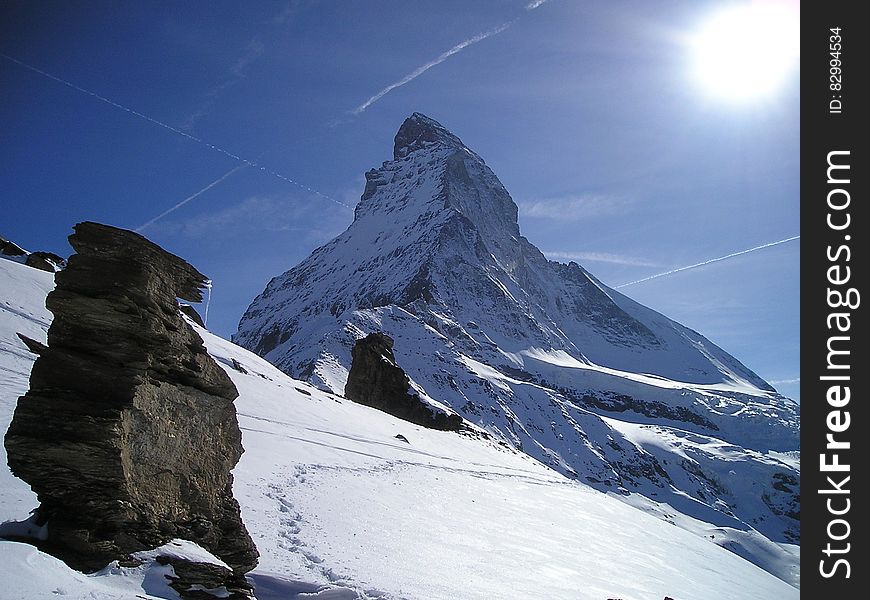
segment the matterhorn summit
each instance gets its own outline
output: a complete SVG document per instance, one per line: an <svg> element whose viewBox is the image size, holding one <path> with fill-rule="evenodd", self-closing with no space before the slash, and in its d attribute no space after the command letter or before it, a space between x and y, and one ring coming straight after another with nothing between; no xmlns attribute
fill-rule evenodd
<svg viewBox="0 0 870 600"><path fill-rule="evenodd" d="M269 284L243 315L234 341L269 360L284 372L332 393L343 394L356 341L378 331L392 338L396 361L406 372L415 391L436 410L460 415L469 426L570 476L723 545L791 582L797 574L783 547L799 542L799 405L780 395L755 373L706 338L604 285L580 265L550 261L519 232L516 203L484 160L437 121L416 112L403 122L395 137L393 159L366 173L366 185L349 228Z"/></svg>

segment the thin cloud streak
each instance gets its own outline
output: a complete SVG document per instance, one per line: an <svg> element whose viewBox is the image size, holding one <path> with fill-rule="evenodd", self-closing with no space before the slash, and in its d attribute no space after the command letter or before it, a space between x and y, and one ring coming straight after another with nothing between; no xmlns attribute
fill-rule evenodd
<svg viewBox="0 0 870 600"><path fill-rule="evenodd" d="M802 378L798 377L797 378L777 380L770 380L767 382L773 385L794 384L799 384Z"/></svg>
<svg viewBox="0 0 870 600"><path fill-rule="evenodd" d="M200 190L184 199L145 223L133 230L136 232L140 232L157 221L168 215L222 182L236 172L248 166L243 164L237 166L206 186Z"/></svg>
<svg viewBox="0 0 870 600"><path fill-rule="evenodd" d="M459 43L432 60L419 67L401 79L389 85L381 90L351 111L352 115L358 115L363 112L370 106L392 91L409 83L433 67L436 66L464 49L485 39L498 34L502 32L512 25L517 19L514 19L495 28L476 35Z"/></svg>
<svg viewBox="0 0 870 600"><path fill-rule="evenodd" d="M443 53L431 61L419 67L401 79L387 86L358 106L351 110L351 114L356 116L360 114L373 104L395 89L409 83L433 67L438 65L467 47L504 31L516 22L521 17L516 17L510 21L461 42ZM533 11L550 0L533 0L524 6L526 11ZM338 125L343 121L337 120L330 123L333 127Z"/></svg>
<svg viewBox="0 0 870 600"><path fill-rule="evenodd" d="M163 236L195 240L199 243L211 243L220 239L249 240L251 235L259 239L270 234L282 232L294 232L292 237L301 240L306 240L319 245L338 235L344 228L337 215L319 220L317 225L306 223L305 218L310 212L314 200L302 201L289 195L254 195L232 205L196 215L165 219L154 225L152 231Z"/></svg>
<svg viewBox="0 0 870 600"><path fill-rule="evenodd" d="M800 235L792 237L758 246L729 254L724 256L711 259L698 263L674 269L653 275L634 281L615 286L616 290L622 288L644 282L654 279L671 275L680 272L700 267L732 258L738 256L753 252L799 239Z"/></svg>
<svg viewBox="0 0 870 600"><path fill-rule="evenodd" d="M214 151L229 157L243 164L257 169L341 206L348 209L352 209L352 207L289 177L269 168L259 165L255 161L249 160L175 127L146 115L134 109L122 105L96 93L81 87L71 82L49 73L6 54L0 52L0 56L25 68L77 91L153 124L209 148Z"/></svg>
<svg viewBox="0 0 870 600"><path fill-rule="evenodd" d="M585 261L642 267L661 267L661 264L649 261L644 259L628 256L602 252L575 252L553 251L543 251L544 256L552 260Z"/></svg>
<svg viewBox="0 0 870 600"><path fill-rule="evenodd" d="M519 203L518 207L520 215L533 218L557 220L561 222L582 220L588 218L625 214L631 207L632 201L624 198L604 195L588 194L577 194L558 197L538 199Z"/></svg>
<svg viewBox="0 0 870 600"><path fill-rule="evenodd" d="M256 35L250 41L241 55L229 70L230 76L220 83L214 86L205 93L205 99L201 106L186 120L182 128L187 131L192 130L200 119L206 116L211 112L218 97L226 90L238 84L245 78L248 67L258 59L264 52L266 47Z"/></svg>

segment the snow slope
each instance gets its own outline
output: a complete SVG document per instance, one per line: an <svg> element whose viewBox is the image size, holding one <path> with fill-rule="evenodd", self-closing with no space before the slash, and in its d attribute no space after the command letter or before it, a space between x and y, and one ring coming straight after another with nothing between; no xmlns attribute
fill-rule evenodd
<svg viewBox="0 0 870 600"><path fill-rule="evenodd" d="M378 330L395 339L394 354L423 398L434 399L495 436L566 475L619 495L630 503L667 504L681 525L700 522L740 533L727 546L793 583L796 566L791 550L775 550L799 542L799 405L780 395L752 371L704 337L606 286L579 265L550 262L519 232L516 204L483 159L437 122L415 112L398 130L392 160L366 173L366 186L349 229L270 282L244 314L234 341L264 357L286 373L337 394L343 393L355 340Z"/></svg>
<svg viewBox="0 0 870 600"><path fill-rule="evenodd" d="M262 555L260 566L251 574L260 600L301 598L438 600L512 598L661 600L666 595L679 600L759 600L799 598L798 590L717 544L720 540L695 535L637 508L568 478L496 440L424 429L292 379L255 355L198 328L211 354L225 367L241 393L236 403L246 451L236 469L234 489L247 525ZM83 575L27 545L0 541L0 599L65 597L71 599L176 598L153 562L133 571L112 565L93 575ZM42 341L51 316L44 308L44 296L53 287L50 275L0 259L0 370L0 422L7 426L18 396L24 393L33 358L15 336L17 330ZM0 520L24 520L37 501L27 486L9 473L2 450ZM177 551L197 551L181 540ZM235 358L248 373L231 368ZM642 445L643 436L635 432L631 437Z"/></svg>

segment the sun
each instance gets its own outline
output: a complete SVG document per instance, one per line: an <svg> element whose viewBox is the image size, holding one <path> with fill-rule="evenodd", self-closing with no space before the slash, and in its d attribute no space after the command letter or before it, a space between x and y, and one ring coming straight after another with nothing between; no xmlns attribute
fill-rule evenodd
<svg viewBox="0 0 870 600"><path fill-rule="evenodd" d="M799 62L799 14L795 3L764 1L731 5L713 14L690 40L693 64L693 75L704 93L717 99L740 103L744 103L772 96L796 70Z"/></svg>

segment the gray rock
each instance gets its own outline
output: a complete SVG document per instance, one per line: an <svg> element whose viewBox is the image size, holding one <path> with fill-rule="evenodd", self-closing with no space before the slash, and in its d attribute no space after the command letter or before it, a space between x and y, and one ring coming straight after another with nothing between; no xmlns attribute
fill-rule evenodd
<svg viewBox="0 0 870 600"><path fill-rule="evenodd" d="M56 254L49 252L37 251L27 255L25 262L27 266L53 273L63 269L66 265L66 260Z"/></svg>
<svg viewBox="0 0 870 600"><path fill-rule="evenodd" d="M29 351L33 353L38 355L43 353L47 349L46 345L38 341L31 338L20 333L16 333L17 337L23 342Z"/></svg>
<svg viewBox="0 0 870 600"><path fill-rule="evenodd" d="M357 341L352 350L352 364L345 389L345 396L351 400L381 410L398 418L433 429L457 431L462 427L462 418L455 414L449 414L438 411L412 392L409 379L405 373L397 364L392 350L394 341L387 335L380 333L373 333Z"/></svg>
<svg viewBox="0 0 870 600"><path fill-rule="evenodd" d="M243 451L234 403L238 393L231 380L207 353L201 340L181 316L176 298L199 302L205 277L183 260L133 232L89 222L77 224L69 241L77 252L56 276L57 287L45 301L55 318L48 332L48 344L33 366L28 393L19 399L5 442L11 472L28 482L39 497L38 522L48 524L49 537L41 546L76 569L93 570L133 552L159 546L176 537L194 541L224 560L239 574L256 566L258 553L241 520L239 506L232 494L232 471Z"/></svg>
<svg viewBox="0 0 870 600"><path fill-rule="evenodd" d="M26 254L26 251L16 244L0 236L0 254L8 256L22 256Z"/></svg>
<svg viewBox="0 0 870 600"><path fill-rule="evenodd" d="M181 312L187 316L197 324L201 327L205 328L205 324L202 318L194 307L189 304L184 303L180 303L179 308Z"/></svg>
<svg viewBox="0 0 870 600"><path fill-rule="evenodd" d="M183 600L213 600L218 597L227 600L246 600L253 596L252 586L248 583L243 574L231 571L215 564L193 562L175 557L163 556L158 556L155 561L159 564L172 566L175 576L168 584L180 595Z"/></svg>

